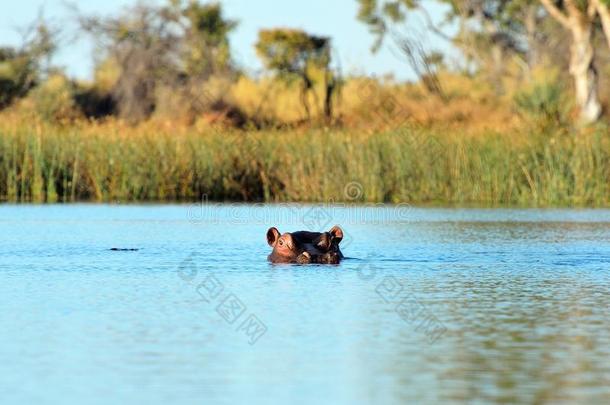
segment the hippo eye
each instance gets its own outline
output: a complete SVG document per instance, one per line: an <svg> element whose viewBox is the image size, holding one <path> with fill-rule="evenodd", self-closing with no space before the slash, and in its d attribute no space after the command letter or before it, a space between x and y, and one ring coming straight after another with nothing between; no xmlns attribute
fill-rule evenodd
<svg viewBox="0 0 610 405"><path fill-rule="evenodd" d="M278 243L279 243L280 247L281 246L285 243L284 242L281 238Z"/></svg>

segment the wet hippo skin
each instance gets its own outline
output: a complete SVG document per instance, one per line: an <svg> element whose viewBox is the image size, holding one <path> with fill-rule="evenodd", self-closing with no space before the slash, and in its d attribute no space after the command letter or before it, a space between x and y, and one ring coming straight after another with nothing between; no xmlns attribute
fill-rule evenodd
<svg viewBox="0 0 610 405"><path fill-rule="evenodd" d="M277 228L273 227L267 231L267 242L274 249L268 257L268 259L271 263L290 263L307 264L311 263L322 264L338 264L344 257L338 246L343 238L343 230L338 226L334 226L329 232L318 232L300 231L281 234Z"/></svg>

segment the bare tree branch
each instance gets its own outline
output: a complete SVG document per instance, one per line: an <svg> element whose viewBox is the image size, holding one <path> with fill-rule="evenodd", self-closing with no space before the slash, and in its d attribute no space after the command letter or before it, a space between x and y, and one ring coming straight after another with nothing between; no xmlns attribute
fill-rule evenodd
<svg viewBox="0 0 610 405"><path fill-rule="evenodd" d="M430 63L429 54L425 49L422 41L409 35L400 35L394 31L393 38L401 52L417 76L422 82L425 87L429 92L438 96L443 102L447 102L448 98L442 87L436 68Z"/></svg>
<svg viewBox="0 0 610 405"><path fill-rule="evenodd" d="M549 14L564 27L569 29L570 23L568 16L562 12L560 10L551 0L540 0L543 5Z"/></svg>
<svg viewBox="0 0 610 405"><path fill-rule="evenodd" d="M420 10L426 21L427 28L440 37L450 42L453 42L453 38L444 32L435 24L430 15L428 11L423 7L422 6Z"/></svg>

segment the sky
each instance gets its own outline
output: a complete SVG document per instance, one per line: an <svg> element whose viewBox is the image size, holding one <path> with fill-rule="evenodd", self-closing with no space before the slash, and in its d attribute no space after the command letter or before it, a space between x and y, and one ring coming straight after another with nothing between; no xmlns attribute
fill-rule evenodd
<svg viewBox="0 0 610 405"><path fill-rule="evenodd" d="M241 67L252 73L259 73L262 68L253 48L260 28L280 27L301 28L313 34L331 36L344 74L366 74L380 76L390 73L399 80L409 80L414 78L413 72L388 41L377 54L370 53L374 39L365 25L357 21L357 0L221 0L226 17L239 21L238 27L231 37L232 51L235 59ZM20 41L19 30L35 20L40 11L56 25L62 29L60 51L53 60L54 64L64 67L70 76L85 80L92 76L94 47L89 38L78 38L72 15L66 6L66 0L19 0L12 3L9 12L0 15L0 45L17 45ZM83 0L75 2L81 11L101 15L112 15L135 3L135 0ZM428 46L435 49L447 51L448 45L431 34L425 38ZM440 6L428 1L428 9L435 19L441 20L445 10ZM422 32L423 20L414 14L409 21L409 26ZM149 3L162 3L162 0L154 0Z"/></svg>

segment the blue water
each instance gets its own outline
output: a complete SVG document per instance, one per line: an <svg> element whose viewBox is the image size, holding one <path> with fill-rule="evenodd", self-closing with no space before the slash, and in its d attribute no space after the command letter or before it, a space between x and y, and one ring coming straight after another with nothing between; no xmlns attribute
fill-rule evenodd
<svg viewBox="0 0 610 405"><path fill-rule="evenodd" d="M0 206L0 326L0 404L166 404L242 404L547 403L610 403L610 210L417 209L408 207L373 207L265 205L84 205ZM338 266L275 266L267 263L266 229L276 225L281 231L329 228L338 222L346 233L343 250L348 259ZM114 247L140 249L126 252L109 251Z"/></svg>

